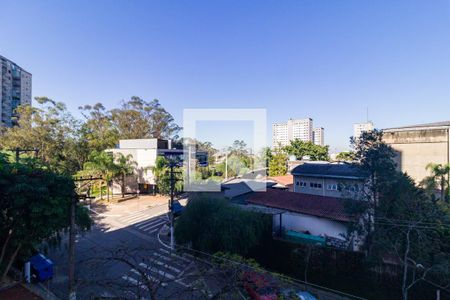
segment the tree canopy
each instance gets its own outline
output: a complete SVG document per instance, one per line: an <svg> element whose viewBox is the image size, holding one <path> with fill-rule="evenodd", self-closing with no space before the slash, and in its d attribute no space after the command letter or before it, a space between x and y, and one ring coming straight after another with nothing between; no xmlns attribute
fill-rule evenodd
<svg viewBox="0 0 450 300"><path fill-rule="evenodd" d="M288 158L286 154L282 149L276 148L269 161L269 176L278 176L285 175L287 172L287 162Z"/></svg>
<svg viewBox="0 0 450 300"><path fill-rule="evenodd" d="M344 152L346 151L342 152L341 152L336 155L336 160L341 161L353 161L355 158L355 156L353 152L348 152L350 151Z"/></svg>
<svg viewBox="0 0 450 300"><path fill-rule="evenodd" d="M229 204L225 199L211 199L200 197L196 198L192 197L182 215L180 216L175 225L175 236L178 243L185 244L190 243L194 249L214 253L220 251L229 252L243 255L247 254L252 247L256 246L266 230L270 230L270 218L266 219L264 215L252 212L242 210Z"/></svg>
<svg viewBox="0 0 450 300"><path fill-rule="evenodd" d="M42 242L52 238L58 238L59 231L69 227L69 220L70 206L75 196L73 181L70 177L59 175L41 166L37 162L17 163L10 163L3 154L0 158L0 236L1 244L0 265L3 280L16 257L28 257ZM87 211L83 208L77 206L77 222L81 229L87 229L90 225L90 220Z"/></svg>
<svg viewBox="0 0 450 300"><path fill-rule="evenodd" d="M317 145L310 141L304 141L297 139L290 141L290 144L282 149L289 155L295 156L297 160L301 160L306 156L308 156L310 160L317 161L325 161L329 160L329 156L328 151L329 151L328 146L323 146Z"/></svg>
<svg viewBox="0 0 450 300"><path fill-rule="evenodd" d="M409 290L422 280L445 286L450 283L450 251L448 244L450 238L449 223L448 205L445 201L436 202L406 174L396 170L395 153L391 147L383 142L381 131L375 130L371 132L365 132L357 139L352 139L356 161L360 162L360 167L368 176L360 201L348 201L346 206L349 213L358 216L359 222L352 223L349 227L349 233L355 231L366 236L364 243L370 263L382 265L384 260L390 259L401 268L401 290L404 300L408 298Z"/></svg>
<svg viewBox="0 0 450 300"><path fill-rule="evenodd" d="M12 150L17 148L24 149L37 149L39 159L55 172L67 174L73 174L83 166L89 150L80 145L84 142L80 137L80 123L67 111L66 107L63 103L54 101L45 97L37 97L35 101L39 104L35 107L29 106L21 106L16 109L20 117L18 120L18 125L10 128L4 128L0 142L0 148L7 150Z"/></svg>
<svg viewBox="0 0 450 300"><path fill-rule="evenodd" d="M113 126L118 133L119 138L124 139L153 138L165 138L176 137L181 128L175 124L174 120L171 114L164 109L157 99L150 101L146 101L133 95L130 100L122 102L122 105L118 108L111 110L110 113Z"/></svg>
<svg viewBox="0 0 450 300"><path fill-rule="evenodd" d="M37 157L49 168L58 173L72 175L81 170L92 155L113 147L118 143L119 139L140 138L176 138L181 128L175 123L173 117L165 109L158 100L146 101L138 97L134 97L121 103L120 107L107 110L100 102L93 105L86 105L79 107L84 119L79 121L68 111L64 103L55 101L46 97L36 97L37 106L20 106L16 109L19 116L17 121L18 125L10 128L2 128L0 143L0 149L6 150L23 149L36 149L38 153Z"/></svg>

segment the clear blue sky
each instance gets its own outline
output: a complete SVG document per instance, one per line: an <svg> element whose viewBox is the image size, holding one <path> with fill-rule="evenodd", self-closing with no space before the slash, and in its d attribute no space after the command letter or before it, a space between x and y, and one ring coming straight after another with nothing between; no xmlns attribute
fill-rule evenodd
<svg viewBox="0 0 450 300"><path fill-rule="evenodd" d="M326 143L342 148L347 146L353 123L365 120L368 106L371 118L379 128L450 119L450 1L320 1L316 0L274 1L6 1L2 0L0 20L0 54L13 60L33 74L33 96L45 95L68 104L75 113L79 105L100 102L109 107L117 105L120 100L135 95L148 99L158 98L182 125L182 108L268 108L268 141L272 122L295 118L312 117L316 125L325 127Z"/></svg>

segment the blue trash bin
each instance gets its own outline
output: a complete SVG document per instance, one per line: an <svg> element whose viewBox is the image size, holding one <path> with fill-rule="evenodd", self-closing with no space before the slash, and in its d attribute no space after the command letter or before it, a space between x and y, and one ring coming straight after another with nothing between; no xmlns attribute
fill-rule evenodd
<svg viewBox="0 0 450 300"><path fill-rule="evenodd" d="M47 280L53 277L53 265L54 265L52 261L41 254L38 254L30 258L31 271L33 275L35 275L38 282L42 282Z"/></svg>

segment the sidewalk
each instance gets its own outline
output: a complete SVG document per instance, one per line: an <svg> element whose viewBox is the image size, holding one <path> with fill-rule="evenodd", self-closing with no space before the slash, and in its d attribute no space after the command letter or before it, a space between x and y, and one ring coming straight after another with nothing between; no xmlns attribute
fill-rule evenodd
<svg viewBox="0 0 450 300"><path fill-rule="evenodd" d="M148 195L142 195L135 198L120 202L111 202L109 203L104 200L93 203L91 208L95 210L97 213L101 213L107 215L121 215L143 210L159 206L168 205L169 198L168 196L154 195L156 196Z"/></svg>

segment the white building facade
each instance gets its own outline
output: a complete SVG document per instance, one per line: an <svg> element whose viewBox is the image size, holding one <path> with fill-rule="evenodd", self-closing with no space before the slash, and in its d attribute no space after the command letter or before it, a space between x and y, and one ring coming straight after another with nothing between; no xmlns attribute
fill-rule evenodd
<svg viewBox="0 0 450 300"><path fill-rule="evenodd" d="M353 136L355 138L359 138L363 132L368 132L373 130L374 128L374 126L372 122L370 120L369 122L363 123L355 123L353 126L354 133Z"/></svg>
<svg viewBox="0 0 450 300"><path fill-rule="evenodd" d="M298 139L304 141L308 141L313 142L313 121L310 117L305 119L295 119L297 120L290 119L284 123L275 123L272 128L273 132L273 138L272 140L274 148L279 146L283 147L289 144L293 140Z"/></svg>
<svg viewBox="0 0 450 300"><path fill-rule="evenodd" d="M324 128L322 127L317 127L319 128L314 128L313 133L313 138L314 144L318 145L323 146L325 145L324 140Z"/></svg>
<svg viewBox="0 0 450 300"><path fill-rule="evenodd" d="M32 75L13 62L1 56L0 57L0 126L5 126L10 127L16 124L14 118L17 116L15 112L16 108L20 105L31 105L32 89Z"/></svg>
<svg viewBox="0 0 450 300"><path fill-rule="evenodd" d="M119 144L116 148L104 150L115 155L121 154L125 156L130 155L133 163L134 173L125 177L125 193L135 193L139 190L142 193L151 193L155 192L156 183L156 179L153 172L156 162L157 157L161 156L171 160L175 163L182 163L187 154L187 150L179 149L173 149L171 140L153 138L149 139L135 139L119 140ZM196 164L203 166L207 166L208 157L206 152L202 151L196 151ZM122 188L118 182L113 182L112 190L114 194L118 194Z"/></svg>

